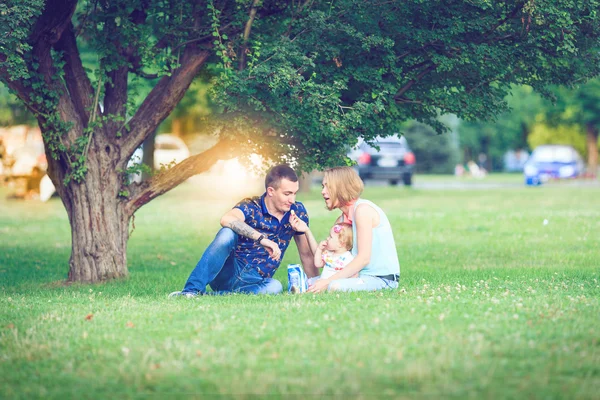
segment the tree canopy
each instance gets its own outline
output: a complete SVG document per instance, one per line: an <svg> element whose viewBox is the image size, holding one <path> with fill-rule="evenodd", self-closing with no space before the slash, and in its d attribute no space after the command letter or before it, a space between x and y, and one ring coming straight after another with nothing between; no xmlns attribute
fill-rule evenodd
<svg viewBox="0 0 600 400"><path fill-rule="evenodd" d="M218 54L220 68L213 72L216 85L214 96L226 109L223 136L233 136L238 143L248 144L252 151L269 152L272 157L292 156L310 167L342 163L340 148L362 136L367 138L396 130L400 123L412 118L443 130L436 118L439 113L451 112L465 120L488 119L506 109L505 96L515 82L543 90L548 83L567 84L598 73L598 38L597 2L545 1L462 2L380 1L204 1L170 0L72 1L12 0L2 6L3 36L1 65L3 79L38 112L52 111L50 91L35 84L39 79L42 46L55 54L50 66L62 70L65 83L69 83L68 36L97 53L99 68L78 77L87 88L80 111L87 117L97 87L100 101L107 109L95 113L123 126L119 133L128 136L137 131L147 132L140 118L146 108L128 109L126 101L142 79L157 78L172 82L188 65ZM155 125L167 116L171 104L147 123ZM76 104L73 89L64 93ZM122 121L132 116L128 125Z"/></svg>
<svg viewBox="0 0 600 400"><path fill-rule="evenodd" d="M453 113L466 120L491 118L507 108L504 98L513 84L527 84L541 91L548 84L571 84L599 74L599 2L595 0L458 1L270 0L7 0L0 4L0 78L36 116L44 136L50 175L71 218L74 240L70 278L74 280L94 280L124 275L126 227L135 210L192 176L209 168L218 158L252 152L269 156L276 161L293 161L304 170L346 162L345 146L355 144L359 136L368 140L378 135L396 132L403 121L413 119L444 130L437 117L440 113ZM140 184L131 185L123 178L130 155L169 116L200 72L213 78L211 99L223 109L215 125L221 139L216 146ZM85 47L97 57L97 68L85 69L81 55ZM143 82L149 82L151 89L140 104L132 100ZM95 225L93 211L97 207L115 212L102 214L103 224ZM100 231L90 240L81 229L93 226Z"/></svg>

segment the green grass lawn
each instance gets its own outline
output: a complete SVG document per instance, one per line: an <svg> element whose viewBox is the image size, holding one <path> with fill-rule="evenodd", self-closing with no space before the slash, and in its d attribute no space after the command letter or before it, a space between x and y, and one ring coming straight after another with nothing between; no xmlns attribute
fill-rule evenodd
<svg viewBox="0 0 600 400"><path fill-rule="evenodd" d="M6 200L7 189L0 189L0 398L212 398L304 398L457 398L597 399L600 392L600 187L549 185L537 188L511 187L499 189L423 190L398 187L368 186L364 194L385 209L394 228L402 272L399 290L383 292L260 297L243 295L189 299L167 299L167 293L180 288L216 231L220 215L232 206L240 194L230 190L221 201L214 190L187 183L138 211L128 249L129 279L97 285L64 285L70 251L70 232L67 217L58 198L45 203ZM318 191L298 197L308 208L317 239L323 238L337 214L326 211ZM293 244L284 258L283 265L300 261ZM283 267L276 276L286 285L286 271ZM498 179L512 182L513 177Z"/></svg>

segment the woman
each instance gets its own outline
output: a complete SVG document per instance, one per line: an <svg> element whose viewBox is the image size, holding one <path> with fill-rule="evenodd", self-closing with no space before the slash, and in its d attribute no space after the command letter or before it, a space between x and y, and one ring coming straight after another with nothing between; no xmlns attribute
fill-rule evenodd
<svg viewBox="0 0 600 400"><path fill-rule="evenodd" d="M400 271L398 257L391 226L387 217L381 209L370 201L360 198L364 185L362 181L354 169L350 167L335 167L325 171L322 186L322 195L329 210L340 209L342 214L335 223L352 223L354 242L352 252L354 259L345 268L329 278L317 280L313 285L309 287L308 292L318 293L325 290L336 291L372 291L387 288L397 288ZM358 278L349 278L356 273L360 273Z"/></svg>

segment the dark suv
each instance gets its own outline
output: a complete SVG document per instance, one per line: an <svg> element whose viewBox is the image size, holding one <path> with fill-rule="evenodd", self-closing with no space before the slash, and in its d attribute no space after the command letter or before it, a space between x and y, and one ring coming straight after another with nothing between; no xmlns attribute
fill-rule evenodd
<svg viewBox="0 0 600 400"><path fill-rule="evenodd" d="M405 138L398 134L387 137L377 137L373 143L379 147L379 150L372 146L361 140L355 149L351 151L347 156L356 162L356 168L359 175L363 180L372 179L387 180L394 185L401 181L407 186L411 186L413 172L416 160L414 154L410 149Z"/></svg>

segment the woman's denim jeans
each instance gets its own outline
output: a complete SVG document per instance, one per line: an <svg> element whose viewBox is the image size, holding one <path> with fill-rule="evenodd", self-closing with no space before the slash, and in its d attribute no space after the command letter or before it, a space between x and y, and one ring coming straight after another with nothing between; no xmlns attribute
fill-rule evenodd
<svg viewBox="0 0 600 400"><path fill-rule="evenodd" d="M258 274L257 268L249 264L245 264L235 258L234 251L237 241L237 234L229 228L221 228L215 238L207 248L186 282L183 293L206 293L206 286L210 285L213 290L213 294L222 294L234 292L261 294L274 294L281 293L283 289L280 282L271 278L264 278Z"/></svg>

